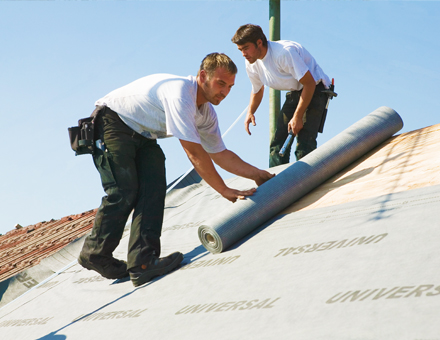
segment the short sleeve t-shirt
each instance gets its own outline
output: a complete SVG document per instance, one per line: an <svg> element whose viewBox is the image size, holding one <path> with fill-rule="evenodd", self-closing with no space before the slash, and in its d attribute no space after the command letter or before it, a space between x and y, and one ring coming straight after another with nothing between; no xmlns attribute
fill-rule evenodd
<svg viewBox="0 0 440 340"><path fill-rule="evenodd" d="M96 101L95 105L105 105L117 113L124 123L138 133L149 139L165 138L173 136L183 140L200 144L209 153L217 153L226 149L221 136L216 113L211 103L204 103L199 109L196 104L197 82L194 76L183 77L166 74L155 74L144 77L111 92L102 98Z"/></svg>
<svg viewBox="0 0 440 340"><path fill-rule="evenodd" d="M300 91L303 86L299 81L309 70L317 85L321 80L327 89L330 84L330 79L323 71L309 52L299 44L295 42L282 40L274 42L268 40L268 47L267 52L264 58L256 60L252 65L246 59L246 70L252 85L252 92L256 93L265 85L277 90L290 91Z"/></svg>

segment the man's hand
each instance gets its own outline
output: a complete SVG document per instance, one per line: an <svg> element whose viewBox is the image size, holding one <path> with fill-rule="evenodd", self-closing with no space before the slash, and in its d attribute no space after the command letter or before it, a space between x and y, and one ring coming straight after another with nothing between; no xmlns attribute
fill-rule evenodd
<svg viewBox="0 0 440 340"><path fill-rule="evenodd" d="M250 196L254 194L256 191L255 187L249 190L239 191L241 190L232 189L227 187L226 189L221 192L221 195L225 198L234 203L238 199L245 199L246 196Z"/></svg>
<svg viewBox="0 0 440 340"><path fill-rule="evenodd" d="M252 123L254 127L255 125L256 127L256 123L254 114L257 110L262 100L264 93L264 86L262 86L260 90L256 93L251 93L249 107L249 109L245 119L244 126L245 124L245 129L250 136L252 134L251 133L249 129L249 124Z"/></svg>
<svg viewBox="0 0 440 340"><path fill-rule="evenodd" d="M289 133L291 130L296 137L303 127L303 123L302 118L300 119L296 116L295 116L289 121L288 126L288 131Z"/></svg>
<svg viewBox="0 0 440 340"><path fill-rule="evenodd" d="M267 181L275 176L275 174L272 174L264 170L259 170L258 177L254 179L257 185L259 186L266 182Z"/></svg>
<svg viewBox="0 0 440 340"><path fill-rule="evenodd" d="M252 123L254 127L255 125L256 127L255 115L249 112L248 112L245 119L244 126L245 124L245 129L250 136L251 134L251 133L249 129L249 124Z"/></svg>

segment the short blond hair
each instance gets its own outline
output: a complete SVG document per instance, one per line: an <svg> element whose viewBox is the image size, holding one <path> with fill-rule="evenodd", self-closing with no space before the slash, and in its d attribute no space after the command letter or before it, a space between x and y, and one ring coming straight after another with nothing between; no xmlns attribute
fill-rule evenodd
<svg viewBox="0 0 440 340"><path fill-rule="evenodd" d="M222 53L210 53L203 59L198 72L198 76L203 69L207 74L208 78L211 78L217 68L223 67L231 74L235 75L238 71L238 70L235 64L226 54Z"/></svg>

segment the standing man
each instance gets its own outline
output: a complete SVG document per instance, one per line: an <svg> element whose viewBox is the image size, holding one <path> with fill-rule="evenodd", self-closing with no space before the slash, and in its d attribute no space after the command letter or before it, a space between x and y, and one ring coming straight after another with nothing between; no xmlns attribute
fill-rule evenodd
<svg viewBox="0 0 440 340"><path fill-rule="evenodd" d="M166 189L165 168L165 157L155 139L173 136L177 137L197 172L205 181L225 198L233 202L253 194L256 189L241 191L227 187L215 168L212 161L224 169L237 175L253 179L258 186L274 176L245 162L234 153L226 148L222 140L215 111L211 104L218 105L228 94L234 84L237 67L225 54L211 53L203 60L197 76L182 77L166 74L155 74L137 80L108 94L95 103L100 110L97 120L97 139L101 139L105 145L102 149L98 148L94 156L94 163L101 176L102 184L106 193L98 210L91 234L86 239L78 260L83 267L96 271L106 278L116 279L129 275L134 286L138 286L177 267L184 258L180 251L160 259L160 240L163 218ZM127 262L115 259L112 254L121 239L127 218L134 208Z"/></svg>
<svg viewBox="0 0 440 340"><path fill-rule="evenodd" d="M290 151L290 145L283 157L278 154L290 131L297 137L297 144L295 153L297 161L315 149L317 145L316 139L321 122L328 97L323 91L330 86L330 80L307 50L296 42L283 40L274 42L267 40L260 26L248 24L240 27L232 38L232 42L235 43L246 59L246 70L252 85L252 89L249 107L245 122L245 128L250 136L249 124L257 125L254 115L262 100L265 85L275 89L288 91L286 99L278 118L275 136L270 143L270 167L289 163Z"/></svg>

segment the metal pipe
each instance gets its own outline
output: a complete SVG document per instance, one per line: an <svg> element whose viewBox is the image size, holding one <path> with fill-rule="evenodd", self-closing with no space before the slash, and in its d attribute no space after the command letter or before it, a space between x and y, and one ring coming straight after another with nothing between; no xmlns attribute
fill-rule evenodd
<svg viewBox="0 0 440 340"><path fill-rule="evenodd" d="M280 96L280 91L269 88L269 134L270 142L272 141L275 135L277 120L279 114L281 97ZM269 0L269 41L275 41L280 40L280 0Z"/></svg>

